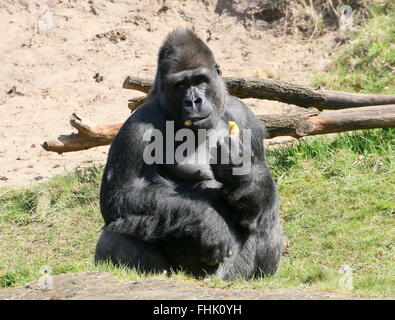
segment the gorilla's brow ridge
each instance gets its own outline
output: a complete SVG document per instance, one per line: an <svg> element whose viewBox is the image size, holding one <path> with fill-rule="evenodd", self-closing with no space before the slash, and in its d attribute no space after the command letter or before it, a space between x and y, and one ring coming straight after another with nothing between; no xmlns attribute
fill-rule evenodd
<svg viewBox="0 0 395 320"><path fill-rule="evenodd" d="M199 76L206 76L208 79L210 76L210 72L207 68L203 67L200 68L188 70L184 70L176 73L172 73L167 75L167 81L170 83L174 83L182 79L188 78L189 79Z"/></svg>

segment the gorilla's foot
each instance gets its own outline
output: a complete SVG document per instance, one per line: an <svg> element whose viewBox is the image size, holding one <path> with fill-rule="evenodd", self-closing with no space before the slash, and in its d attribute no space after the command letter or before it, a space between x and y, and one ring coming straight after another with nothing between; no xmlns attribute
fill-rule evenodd
<svg viewBox="0 0 395 320"><path fill-rule="evenodd" d="M169 265L160 253L151 245L136 241L125 235L111 232L111 231L104 230L101 235L96 247L95 258L95 263L106 262L110 262L116 265L124 265L130 268L134 268L137 270L145 272L156 272L154 273L166 272L170 269Z"/></svg>

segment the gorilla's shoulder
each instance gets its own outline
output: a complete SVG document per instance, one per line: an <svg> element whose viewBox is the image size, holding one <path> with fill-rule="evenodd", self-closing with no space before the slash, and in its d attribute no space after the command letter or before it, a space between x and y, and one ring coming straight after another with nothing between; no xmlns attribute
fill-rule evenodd
<svg viewBox="0 0 395 320"><path fill-rule="evenodd" d="M154 102L149 102L138 108L135 112L131 114L122 127L121 130L125 130L127 131L131 130L135 131L141 128L145 130L148 129L162 129L163 125L164 115L162 110L158 104Z"/></svg>
<svg viewBox="0 0 395 320"><path fill-rule="evenodd" d="M238 124L240 128L245 129L252 129L255 133L260 135L265 136L266 129L264 127L261 122L255 115L247 105L238 98L230 95L228 97L226 109L226 116L229 120L233 120Z"/></svg>
<svg viewBox="0 0 395 320"><path fill-rule="evenodd" d="M154 101L151 101L138 108L134 113L132 113L128 120L129 121L136 122L140 122L148 124L151 123L154 125L158 122L163 122L163 116L164 118L163 112L158 103Z"/></svg>
<svg viewBox="0 0 395 320"><path fill-rule="evenodd" d="M125 121L114 140L110 149L111 150L120 150L133 149L134 151L139 150L144 147L147 142L143 142L147 133L154 132L151 130L158 130L163 131L165 126L163 112L157 103L148 102L148 103L140 107Z"/></svg>

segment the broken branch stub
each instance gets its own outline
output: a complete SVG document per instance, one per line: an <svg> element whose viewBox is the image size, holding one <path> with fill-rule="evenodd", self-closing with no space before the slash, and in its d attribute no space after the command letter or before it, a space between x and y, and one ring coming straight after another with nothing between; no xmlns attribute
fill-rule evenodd
<svg viewBox="0 0 395 320"><path fill-rule="evenodd" d="M117 134L122 124L114 124L98 126L93 126L86 123L74 113L73 113L70 119L70 125L76 129L77 129L78 133L74 133L67 135L60 135L57 139L46 141L41 145L45 150L60 153L84 150L99 146L108 145L111 143Z"/></svg>

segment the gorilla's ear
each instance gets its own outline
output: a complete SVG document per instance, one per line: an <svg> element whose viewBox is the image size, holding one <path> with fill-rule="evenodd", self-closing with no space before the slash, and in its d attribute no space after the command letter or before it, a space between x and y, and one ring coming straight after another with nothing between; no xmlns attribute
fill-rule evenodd
<svg viewBox="0 0 395 320"><path fill-rule="evenodd" d="M215 64L215 68L217 72L217 74L221 76L222 74L221 68L220 68L219 64Z"/></svg>

